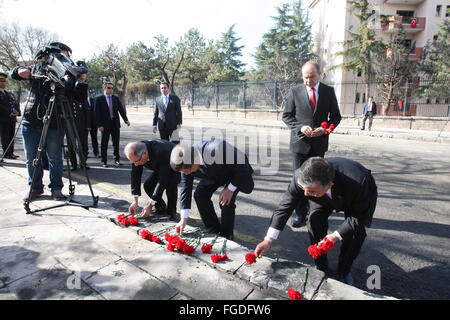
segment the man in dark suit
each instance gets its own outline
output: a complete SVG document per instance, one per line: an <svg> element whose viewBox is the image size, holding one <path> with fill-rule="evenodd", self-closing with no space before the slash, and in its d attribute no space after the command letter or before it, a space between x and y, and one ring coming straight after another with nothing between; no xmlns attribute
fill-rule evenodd
<svg viewBox="0 0 450 320"><path fill-rule="evenodd" d="M373 116L376 115L377 111L377 106L375 102L373 101L373 97L371 96L370 95L367 102L363 104L363 109L362 113L363 117L363 122L361 130L365 130L365 123L368 118L369 120L369 125L368 130L371 131L371 129L373 121Z"/></svg>
<svg viewBox="0 0 450 320"><path fill-rule="evenodd" d="M83 87L83 90L79 89L76 94L78 98L73 102L72 109L72 113L77 134L80 140L81 145L77 147L79 147L83 155L83 159L80 159L80 168L86 167L87 170L90 167L86 166L86 162L88 151L88 135L91 128L91 118L90 120L91 113L90 106L88 100L88 87L86 81L86 74L80 74L77 85L78 87L78 83L83 84L79 86L79 88ZM73 146L68 142L68 148L71 165L71 170L74 171L78 169L77 155Z"/></svg>
<svg viewBox="0 0 450 320"><path fill-rule="evenodd" d="M328 143L329 135L324 134L324 130L321 126L322 121L337 127L341 120L341 116L335 94L333 88L320 82L320 67L316 62L308 61L302 68L302 76L305 83L291 88L287 97L286 105L282 117L283 121L291 131L290 149L293 154L293 167L295 172L308 158L318 156L323 157L328 148ZM293 215L292 222L292 227L300 227L306 223L307 202L301 202Z"/></svg>
<svg viewBox="0 0 450 320"><path fill-rule="evenodd" d="M97 136L98 134L98 128L96 119L95 108L95 99L90 97L89 96L88 101L90 108L90 121L91 121L90 125L90 129L89 134L90 132L91 141L93 152L95 157L99 157L99 148Z"/></svg>
<svg viewBox="0 0 450 320"><path fill-rule="evenodd" d="M14 154L14 143L13 139L15 133L16 117L20 115L20 109L19 105L13 95L4 88L6 88L7 74L5 73L0 73L0 133L1 141L3 152L3 157L7 159L16 159L19 157Z"/></svg>
<svg viewBox="0 0 450 320"><path fill-rule="evenodd" d="M155 140L151 141L145 141L129 143L125 148L124 152L129 161L133 163L131 174L131 190L134 200L129 208L129 212L134 216L137 210L139 197L141 196L141 179L144 166L153 172L144 183L144 190L150 198L150 203L142 209L141 217L145 218L151 215L154 207L157 208L165 205L162 196L165 189L168 203L167 206L167 214L169 214L171 220L175 220L176 215L177 193L177 186L180 180L180 174L172 170L170 166L170 158L171 152L175 145L165 140Z"/></svg>
<svg viewBox="0 0 450 320"><path fill-rule="evenodd" d="M114 85L110 82L108 82L103 85L104 90L104 94L96 98L95 104L97 125L99 130L102 134L101 143L101 156L103 164L103 167L107 167L107 150L109 141L109 137L111 134L114 151L113 152L115 164L119 166L121 165L120 160L119 148L120 136L120 121L119 114L127 125L130 126L126 113L127 112L117 96L113 95Z"/></svg>
<svg viewBox="0 0 450 320"><path fill-rule="evenodd" d="M156 105L154 110L153 127L153 133L155 133L159 130L161 139L168 140L168 141L172 138L173 141L179 141L179 137L171 137L174 131L181 128L182 122L182 115L180 99L175 95L169 93L169 84L164 82L160 84L160 90L162 95L156 99Z"/></svg>
<svg viewBox="0 0 450 320"><path fill-rule="evenodd" d="M372 218L376 207L377 197L377 187L370 171L357 162L343 158L332 158L324 159L320 157L314 157L309 159L296 171L288 189L283 196L271 219L270 227L264 240L255 248L255 254L260 257L269 249L273 240L277 239L297 204L303 199L309 200L310 207L307 226L311 244L318 244L325 236L334 243L340 239L342 242L338 266L338 273L340 280L348 284L352 283L350 272L353 262L358 255L366 236L365 228L371 226ZM328 219L333 210L345 212L345 220L334 233L327 235L328 225ZM317 269L327 272L328 267L327 255L321 255L315 261Z"/></svg>
<svg viewBox="0 0 450 320"><path fill-rule="evenodd" d="M195 200L202 220L208 232L220 235L229 239L233 239L233 232L235 220L235 202L238 192L249 194L253 191L254 185L252 176L253 170L245 154L225 141L213 138L190 146L184 145L177 145L172 151L170 164L174 171L181 171L181 195L180 200L181 218L176 227L176 233L182 234L190 214L194 176L200 179L194 194ZM221 212L221 221L217 218L211 198L213 194L220 186L224 187L220 194L219 201Z"/></svg>

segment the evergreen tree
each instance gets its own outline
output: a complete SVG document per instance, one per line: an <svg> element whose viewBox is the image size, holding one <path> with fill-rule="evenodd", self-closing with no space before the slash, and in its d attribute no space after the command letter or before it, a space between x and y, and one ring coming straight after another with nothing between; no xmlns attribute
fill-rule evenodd
<svg viewBox="0 0 450 320"><path fill-rule="evenodd" d="M292 3L286 3L277 8L278 13L276 17L272 17L275 21L275 26L270 29L267 33L263 35L263 41L258 47L254 56L256 61L257 67L255 74L257 80L273 79L282 80L293 80L297 81L301 80L301 67L306 61L316 58L312 51L312 41L311 26L308 21L308 16L304 11L302 7L302 1L299 0Z"/></svg>

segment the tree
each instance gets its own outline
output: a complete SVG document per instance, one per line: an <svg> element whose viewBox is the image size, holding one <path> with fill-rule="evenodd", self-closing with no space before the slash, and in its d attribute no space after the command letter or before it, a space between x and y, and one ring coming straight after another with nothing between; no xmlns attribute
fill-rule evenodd
<svg viewBox="0 0 450 320"><path fill-rule="evenodd" d="M353 72L355 74L361 74L365 82L365 90L366 96L369 96L369 84L373 81L375 53L383 49L383 45L382 41L376 39L376 34L372 23L376 18L376 12L367 0L355 0L350 5L349 9L358 21L358 24L355 31L349 31L349 39L343 42L344 50L336 53L335 56L343 56L344 62L338 65L332 66L330 70L341 67L345 70Z"/></svg>
<svg viewBox="0 0 450 320"><path fill-rule="evenodd" d="M427 43L424 49L423 59L420 65L420 69L429 79L430 83L422 89L422 96L428 98L441 98L443 94L447 94L447 96L443 98L448 98L450 78L450 20L446 19L439 27L440 30L437 36L437 39Z"/></svg>
<svg viewBox="0 0 450 320"><path fill-rule="evenodd" d="M102 51L99 55L95 55L88 63L90 69L88 75L88 80L91 86L101 86L105 81L109 81L113 83L116 91L122 101L125 101L128 83L128 79L127 70L128 64L126 55L113 44L109 44L106 49Z"/></svg>
<svg viewBox="0 0 450 320"><path fill-rule="evenodd" d="M245 46L240 46L236 43L242 38L237 38L234 29L235 25L232 25L226 32L222 33L221 38L215 42L211 42L208 48L207 60L207 64L209 67L209 72L206 81L207 83L222 82L228 82L239 81L244 74L242 69L246 65L238 58L242 57L242 50Z"/></svg>
<svg viewBox="0 0 450 320"><path fill-rule="evenodd" d="M207 46L207 41L201 34L198 29L192 28L181 37L180 41L175 44L178 49L178 52L182 52L182 49L185 49L184 60L180 68L180 73L179 77L185 79L189 80L190 83L196 84L205 82L209 71L209 67L207 61L209 47L211 40Z"/></svg>
<svg viewBox="0 0 450 320"><path fill-rule="evenodd" d="M403 31L393 35L388 43L376 52L374 54L375 61L372 66L375 72L375 78L378 88L378 92L380 96L379 100L387 102L385 112L389 110L391 103L403 99L408 85L417 69L417 65L408 60L408 56L412 49L407 45L405 33Z"/></svg>
<svg viewBox="0 0 450 320"><path fill-rule="evenodd" d="M37 53L41 48L55 40L59 37L43 29L35 28L28 25L24 30L16 24L9 25L5 24L0 24L0 70L8 71L19 65L24 66L31 65ZM22 90L23 82L18 81L11 83L10 90L15 90L17 93L17 99L20 100L20 94Z"/></svg>
<svg viewBox="0 0 450 320"><path fill-rule="evenodd" d="M292 3L286 3L277 8L278 16L272 17L275 21L275 26L270 29L267 33L263 35L263 41L258 47L254 56L256 61L257 67L255 74L257 80L271 79L301 81L301 68L304 63L316 57L312 50L312 41L311 26L308 21L308 16L303 9L301 0L297 0Z"/></svg>

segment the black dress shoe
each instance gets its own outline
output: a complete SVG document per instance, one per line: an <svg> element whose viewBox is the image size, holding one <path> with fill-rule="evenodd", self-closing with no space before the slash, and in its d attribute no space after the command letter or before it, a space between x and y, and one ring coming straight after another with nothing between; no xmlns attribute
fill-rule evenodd
<svg viewBox="0 0 450 320"><path fill-rule="evenodd" d="M300 216L294 213L291 219L291 224L293 228L299 228L306 225L306 217L302 216Z"/></svg>
<svg viewBox="0 0 450 320"><path fill-rule="evenodd" d="M73 165L73 166L70 167L70 171L75 171L79 168L78 167Z"/></svg>
<svg viewBox="0 0 450 320"><path fill-rule="evenodd" d="M120 166L122 165L119 160L115 160L114 164L115 162L115 165Z"/></svg>
<svg viewBox="0 0 450 320"><path fill-rule="evenodd" d="M107 162L103 162L102 166L103 168L107 168L108 167Z"/></svg>

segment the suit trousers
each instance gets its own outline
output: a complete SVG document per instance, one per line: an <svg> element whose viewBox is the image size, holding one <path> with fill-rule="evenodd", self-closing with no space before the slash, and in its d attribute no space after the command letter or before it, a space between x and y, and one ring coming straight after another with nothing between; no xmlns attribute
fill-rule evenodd
<svg viewBox="0 0 450 320"><path fill-rule="evenodd" d="M120 158L119 148L120 136L120 128L113 125L108 127L104 126L104 131L102 132L101 145L101 154L102 162L106 163L107 161L107 152L109 140L110 135L112 139L113 149L114 160L119 162Z"/></svg>
<svg viewBox="0 0 450 320"><path fill-rule="evenodd" d="M373 112L370 111L368 112L364 115L363 120L362 129L366 128L365 127L366 120L369 119L369 130L371 129L373 121L373 116L374 118Z"/></svg>
<svg viewBox="0 0 450 320"><path fill-rule="evenodd" d="M160 138L163 140L170 141L170 138L174 130L171 130L166 127L164 122L160 121L158 121L158 129L160 134Z"/></svg>
<svg viewBox="0 0 450 320"><path fill-rule="evenodd" d="M353 217L348 217L345 219L351 219L350 223L352 226L352 233L343 237L340 250L338 266L338 274L341 276L346 276L350 271L353 263L360 251L366 236L365 225L357 219ZM307 226L311 244L316 244L322 240L328 233L328 219L334 209L322 206L314 202L309 201L310 209L307 221ZM321 255L314 261L319 270L326 271L328 268L328 264L327 255Z"/></svg>
<svg viewBox="0 0 450 320"><path fill-rule="evenodd" d="M78 146L79 150L80 148L84 156L86 162L87 159L88 147L88 131L85 129L77 129L77 132L80 139L81 145ZM73 147L69 141L68 142L68 148L70 161L72 166L76 166L78 165L77 160L77 155ZM84 165L81 162L81 158L80 161L80 165Z"/></svg>
<svg viewBox="0 0 450 320"><path fill-rule="evenodd" d="M7 149L12 137L11 138L10 131L10 127L9 118L8 120L7 118L8 122L7 121L0 123L0 130L1 142L4 155L7 155L12 153L11 148L8 150ZM9 151L8 152L8 153L5 152Z"/></svg>
<svg viewBox="0 0 450 320"><path fill-rule="evenodd" d="M11 144L9 152L9 154L13 154L14 152L14 140L16 128L16 122L17 122L15 118L11 118L10 125L10 138Z"/></svg>
<svg viewBox="0 0 450 320"><path fill-rule="evenodd" d="M216 182L216 181L204 178L199 183L194 193L194 197L202 220L208 233L218 234L228 239L233 240L233 232L235 221L235 209L236 207L235 202L237 195L240 192L237 190L235 191L229 204L225 206L220 205L221 211L221 220L220 222L215 211L213 203L211 199L214 193L222 184Z"/></svg>
<svg viewBox="0 0 450 320"><path fill-rule="evenodd" d="M302 164L308 159L312 157L316 157L318 156L323 158L324 157L324 153L318 154L310 151L308 154L293 153L293 167L294 171L301 167ZM299 203L293 213L299 216L306 217L306 216L308 212L308 200L304 197Z"/></svg>
<svg viewBox="0 0 450 320"><path fill-rule="evenodd" d="M165 191L167 198L167 211L168 215L176 213L176 209L178 193L178 182L179 178L175 175L173 175L169 184ZM146 193L151 198L158 183L159 175L157 172L152 171L150 175L144 183L144 189ZM165 207L165 202L161 199L156 202L155 208Z"/></svg>
<svg viewBox="0 0 450 320"><path fill-rule="evenodd" d="M96 127L91 127L91 129L89 133L91 138L91 142L94 155L98 155L99 153L98 138L97 140L98 127L94 126Z"/></svg>

